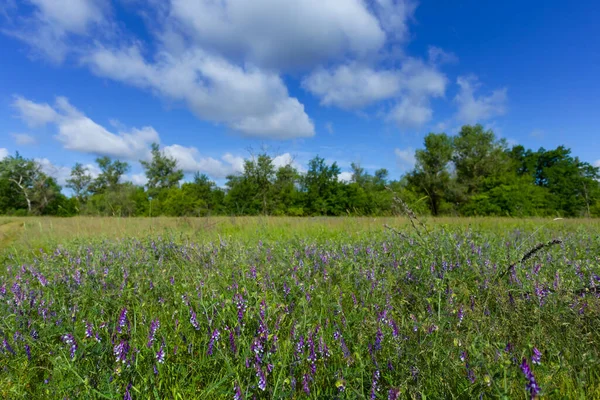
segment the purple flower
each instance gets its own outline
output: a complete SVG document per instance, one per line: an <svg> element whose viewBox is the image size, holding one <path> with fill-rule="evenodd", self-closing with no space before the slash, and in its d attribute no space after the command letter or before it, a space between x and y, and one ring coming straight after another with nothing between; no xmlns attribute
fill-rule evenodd
<svg viewBox="0 0 600 400"><path fill-rule="evenodd" d="M75 353L77 349L77 344L73 335L71 334L66 334L62 336L62 339L64 343L70 346L70 354L72 360L75 356Z"/></svg>
<svg viewBox="0 0 600 400"><path fill-rule="evenodd" d="M159 351L156 354L156 359L159 364L165 363L164 362L165 359L164 344L161 344Z"/></svg>
<svg viewBox="0 0 600 400"><path fill-rule="evenodd" d="M85 337L88 338L92 338L94 335L93 331L93 327L91 323L87 322L86 323L86 330Z"/></svg>
<svg viewBox="0 0 600 400"><path fill-rule="evenodd" d="M377 350L381 350L382 347L383 333L379 327L377 332L374 345L374 349Z"/></svg>
<svg viewBox="0 0 600 400"><path fill-rule="evenodd" d="M540 389L531 370L526 358L523 358L520 367L527 380L526 387L530 394L530 399L534 399L540 391Z"/></svg>
<svg viewBox="0 0 600 400"><path fill-rule="evenodd" d="M378 390L378 383L380 376L380 372L379 370L375 370L373 374L372 386L370 396L371 400L377 399L376 398L376 394Z"/></svg>
<svg viewBox="0 0 600 400"><path fill-rule="evenodd" d="M132 387L131 383L127 386L126 391L124 396L124 400L132 400L132 397L130 391L131 385Z"/></svg>
<svg viewBox="0 0 600 400"><path fill-rule="evenodd" d="M114 347L113 351L116 358L116 362L121 362L125 363L127 355L129 351L129 345L127 341L126 340L122 340Z"/></svg>
<svg viewBox="0 0 600 400"><path fill-rule="evenodd" d="M28 345L24 345L28 360L31 360L31 355L30 346Z"/></svg>
<svg viewBox="0 0 600 400"><path fill-rule="evenodd" d="M303 391L308 395L310 394L310 390L309 383L310 379L308 375L309 374L304 374L303 377L302 383L303 387Z"/></svg>
<svg viewBox="0 0 600 400"><path fill-rule="evenodd" d="M462 304L457 314L459 322L459 324L461 323L464 317L464 312Z"/></svg>
<svg viewBox="0 0 600 400"><path fill-rule="evenodd" d="M120 314L118 321L117 331L120 333L122 333L123 328L127 325L128 325L128 321L127 316L128 310L125 308L123 308Z"/></svg>
<svg viewBox="0 0 600 400"><path fill-rule="evenodd" d="M190 309L190 322L193 327L197 330L201 329L200 328L198 323L196 314L193 309Z"/></svg>
<svg viewBox="0 0 600 400"><path fill-rule="evenodd" d="M218 329L215 329L212 334L209 342L208 347L207 353L208 355L212 355L213 354L214 344L218 341L220 337L220 333Z"/></svg>
<svg viewBox="0 0 600 400"><path fill-rule="evenodd" d="M542 355L540 351L535 347L533 349L533 353L534 353L531 358L533 364L541 364L541 357Z"/></svg>
<svg viewBox="0 0 600 400"><path fill-rule="evenodd" d="M147 347L152 347L155 338L154 337L157 330L160 326L160 323L158 319L154 319L151 323L150 327L150 331L149 333Z"/></svg>
<svg viewBox="0 0 600 400"><path fill-rule="evenodd" d="M240 386L236 383L234 386L234 400L241 400L243 399L241 390Z"/></svg>
<svg viewBox="0 0 600 400"><path fill-rule="evenodd" d="M229 329L229 337L230 349L233 354L236 354L237 350L234 333L233 329Z"/></svg>
<svg viewBox="0 0 600 400"><path fill-rule="evenodd" d="M395 389L393 388L389 390L388 395L388 400L397 400L399 397L400 392L399 389Z"/></svg>
<svg viewBox="0 0 600 400"><path fill-rule="evenodd" d="M258 384L258 388L263 391L267 390L266 389L267 382L266 381L266 377L264 373L260 367L256 367L256 373L259 381Z"/></svg>

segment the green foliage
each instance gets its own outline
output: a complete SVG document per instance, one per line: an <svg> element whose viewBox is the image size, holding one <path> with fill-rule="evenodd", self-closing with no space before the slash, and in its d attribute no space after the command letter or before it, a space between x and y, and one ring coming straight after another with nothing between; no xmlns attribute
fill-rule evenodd
<svg viewBox="0 0 600 400"><path fill-rule="evenodd" d="M152 160L148 161L141 160L140 163L144 169L148 181L147 185L148 192L150 196L155 196L160 193L161 190L168 189L178 186L180 180L185 176L181 169L177 169L177 163L175 159L165 155L161 152L157 143L153 143L151 150Z"/></svg>
<svg viewBox="0 0 600 400"><path fill-rule="evenodd" d="M96 159L101 173L93 180L84 165L75 164L66 185L73 193L72 199L67 199L55 181L44 174L36 161L25 159L18 154L0 161L0 214L28 214L69 216L79 214L113 216L205 216L220 215L335 216L347 215L364 216L389 216L398 212L392 199L396 194L417 214L463 216L509 216L514 217L537 216L590 217L600 216L600 169L573 157L570 150L562 146L549 150L542 148L536 151L519 146L508 147L505 141L480 125L465 125L455 137L442 133L429 133L424 139L424 148L415 151L415 167L397 179L390 179L387 169L379 169L371 173L357 163L351 163L351 178L349 182L340 181L340 167L318 156L309 160L307 172L301 172L292 164L275 166L273 157L264 152L245 160L242 172L227 176L224 187L219 187L205 175L196 172L192 181L180 183L184 177L175 160L162 152L156 143L152 145L150 161L140 161L148 179L145 189L121 181L130 168L129 163L104 157Z"/></svg>

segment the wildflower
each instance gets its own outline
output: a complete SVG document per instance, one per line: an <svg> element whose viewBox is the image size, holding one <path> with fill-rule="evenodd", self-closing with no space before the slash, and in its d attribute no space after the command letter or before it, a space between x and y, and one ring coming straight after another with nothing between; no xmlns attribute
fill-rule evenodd
<svg viewBox="0 0 600 400"><path fill-rule="evenodd" d="M118 321L117 331L120 333L122 333L123 328L127 325L128 325L128 321L127 316L128 310L125 308L123 308L120 314Z"/></svg>
<svg viewBox="0 0 600 400"><path fill-rule="evenodd" d="M388 395L388 400L397 400L399 397L400 392L399 389L395 389L393 388L389 390Z"/></svg>
<svg viewBox="0 0 600 400"><path fill-rule="evenodd" d="M77 344L73 335L71 334L66 334L62 336L62 339L64 343L70 346L70 354L72 360L75 356L75 353L77 349Z"/></svg>
<svg viewBox="0 0 600 400"><path fill-rule="evenodd" d="M380 376L380 372L379 370L375 370L373 375L372 386L370 397L372 400L376 399L376 393L378 390L378 383Z"/></svg>
<svg viewBox="0 0 600 400"><path fill-rule="evenodd" d="M190 309L190 322L193 327L197 330L201 329L200 328L197 320L197 316L193 309Z"/></svg>
<svg viewBox="0 0 600 400"><path fill-rule="evenodd" d="M124 400L132 400L132 395L131 397L130 389L132 385L131 383L127 386L126 391L124 396Z"/></svg>
<svg viewBox="0 0 600 400"><path fill-rule="evenodd" d="M309 379L310 379L308 375L304 373L302 382L303 386L303 391L308 395L310 395Z"/></svg>
<svg viewBox="0 0 600 400"><path fill-rule="evenodd" d="M530 399L535 399L537 395L540 391L540 389L531 370L526 358L523 358L520 367L527 380L526 387L530 394Z"/></svg>
<svg viewBox="0 0 600 400"><path fill-rule="evenodd" d="M160 326L160 323L158 319L155 319L151 322L150 327L150 331L149 333L147 347L152 347L155 338L154 337L157 330Z"/></svg>
<svg viewBox="0 0 600 400"><path fill-rule="evenodd" d="M31 353L30 346L26 344L24 347L25 349L28 360L31 360Z"/></svg>
<svg viewBox="0 0 600 400"><path fill-rule="evenodd" d="M229 337L230 349L233 354L236 354L237 352L237 348L236 346L234 333L232 329L229 329Z"/></svg>
<svg viewBox="0 0 600 400"><path fill-rule="evenodd" d="M127 341L126 340L122 340L114 347L113 351L116 358L116 362L120 362L125 363L127 355L129 351L129 345Z"/></svg>
<svg viewBox="0 0 600 400"><path fill-rule="evenodd" d="M457 315L459 322L459 324L463 322L462 321L464 317L464 313L463 306L461 305L458 311Z"/></svg>
<svg viewBox="0 0 600 400"><path fill-rule="evenodd" d="M214 354L213 353L214 344L218 341L220 337L220 333L218 329L215 329L212 334L208 346L207 354L210 355Z"/></svg>
<svg viewBox="0 0 600 400"><path fill-rule="evenodd" d="M94 335L93 331L93 327L91 323L87 322L86 323L86 329L85 338L92 338Z"/></svg>
<svg viewBox="0 0 600 400"><path fill-rule="evenodd" d="M265 391L267 382L266 381L266 377L264 373L260 367L256 367L256 371L259 382L258 383L258 388L263 391Z"/></svg>
<svg viewBox="0 0 600 400"><path fill-rule="evenodd" d="M241 400L243 399L241 390L240 386L236 383L234 386L234 400Z"/></svg>
<svg viewBox="0 0 600 400"><path fill-rule="evenodd" d="M164 344L165 343L161 344L160 348L156 355L156 359L159 364L160 364L164 363L165 355L164 348Z"/></svg>
<svg viewBox="0 0 600 400"><path fill-rule="evenodd" d="M535 347L533 349L533 353L534 353L531 358L533 364L541 364L541 357L542 355L540 351Z"/></svg>
<svg viewBox="0 0 600 400"><path fill-rule="evenodd" d="M374 349L377 350L381 350L382 347L383 333L379 327L377 332L374 345Z"/></svg>

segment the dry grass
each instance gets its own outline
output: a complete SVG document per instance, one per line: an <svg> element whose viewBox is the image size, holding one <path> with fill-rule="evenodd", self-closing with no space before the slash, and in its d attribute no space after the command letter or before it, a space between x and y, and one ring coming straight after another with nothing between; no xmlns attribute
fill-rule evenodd
<svg viewBox="0 0 600 400"><path fill-rule="evenodd" d="M274 240L298 237L327 238L335 238L345 234L353 236L381 232L386 224L400 230L409 229L410 219L397 217L323 217L305 218L283 217L236 217L174 218L167 217L147 218L91 217L58 218L52 217L0 217L0 249L29 250L66 243L76 240L83 241L102 239L112 239L166 235L184 239L190 238L196 241L215 240L222 238L232 238L242 240ZM525 229L550 223L548 219L476 218L431 218L426 221L429 226L449 229L470 227L496 231L500 233L519 228ZM591 226L600 229L600 220L573 219L554 222L551 227L572 230L581 225Z"/></svg>

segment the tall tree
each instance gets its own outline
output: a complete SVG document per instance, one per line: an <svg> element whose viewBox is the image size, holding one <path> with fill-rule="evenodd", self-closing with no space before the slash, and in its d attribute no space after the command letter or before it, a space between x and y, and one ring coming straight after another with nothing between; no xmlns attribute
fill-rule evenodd
<svg viewBox="0 0 600 400"><path fill-rule="evenodd" d="M458 135L453 140L454 151L452 159L455 165L458 182L466 188L467 195L471 195L477 191L481 186L482 180L493 175L504 173L510 168L509 159L506 153L506 142L503 140L497 140L492 130L484 130L482 125L478 124L474 126L466 125L462 127Z"/></svg>
<svg viewBox="0 0 600 400"><path fill-rule="evenodd" d="M57 192L57 186L47 175L43 173L40 165L34 160L23 158L18 152L13 156L9 156L0 161L0 177L5 179L15 186L20 194L25 199L28 213L36 212L40 214Z"/></svg>
<svg viewBox="0 0 600 400"><path fill-rule="evenodd" d="M416 162L415 169L408 176L409 183L418 188L429 197L430 208L433 215L438 215L440 211L440 206L444 196L448 191L449 184L451 179L448 169L448 165L452 159L453 150L452 143L452 139L444 133L437 134L433 133L429 133L424 139L425 149L418 149L415 153Z"/></svg>
<svg viewBox="0 0 600 400"><path fill-rule="evenodd" d="M130 167L128 163L117 160L114 161L108 157L97 158L96 161L101 172L93 181L90 186L90 191L93 193L103 193L109 190L116 190L119 184L119 182L122 176L129 171Z"/></svg>
<svg viewBox="0 0 600 400"><path fill-rule="evenodd" d="M308 170L303 178L303 187L305 194L307 211L311 214L330 215L338 214L344 211L343 206L337 202L337 190L339 186L338 177L341 171L336 162L328 166L324 159L317 155L309 161Z"/></svg>
<svg viewBox="0 0 600 400"><path fill-rule="evenodd" d="M92 177L89 173L88 168L83 166L81 163L76 163L71 171L70 178L66 181L67 183L66 187L72 189L75 196L81 203L85 202L89 194L89 187L92 181Z"/></svg>
<svg viewBox="0 0 600 400"><path fill-rule="evenodd" d="M141 160L140 162L145 171L146 176L148 180L147 185L148 191L151 196L157 195L161 190L171 188L177 186L184 175L183 170L177 168L177 161L173 158L168 156L161 152L157 143L153 143L151 151L152 157L151 161L145 161Z"/></svg>

